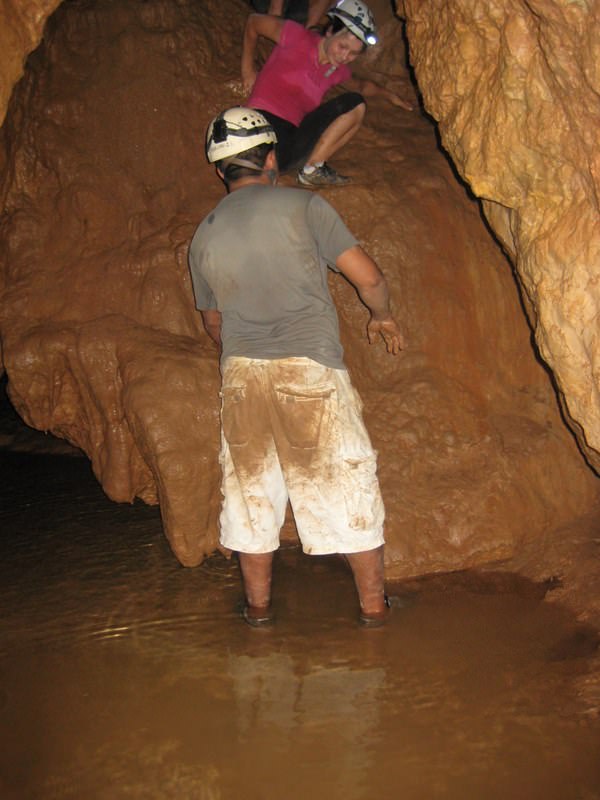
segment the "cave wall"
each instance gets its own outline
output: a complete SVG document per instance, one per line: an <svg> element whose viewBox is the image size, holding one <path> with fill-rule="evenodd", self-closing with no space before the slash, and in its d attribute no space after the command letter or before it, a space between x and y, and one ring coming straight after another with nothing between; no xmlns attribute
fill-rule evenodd
<svg viewBox="0 0 600 800"><path fill-rule="evenodd" d="M479 3L472 0L404 0L402 12L406 16L411 59L427 109L439 123L442 140L458 169L482 201L487 218L515 264L540 353L553 372L567 418L590 465L600 468L600 342L597 319L600 302L600 45L600 4L594 0L488 0Z"/></svg>
<svg viewBox="0 0 600 800"><path fill-rule="evenodd" d="M159 502L168 540L181 563L194 566L216 547L219 500L217 355L194 309L185 253L195 225L222 196L222 186L203 157L204 129L217 110L243 101L238 72L239 43L247 6L239 0L205 3L159 0L69 0L49 19L41 47L30 57L25 75L14 92L2 132L3 155L0 284L0 335L12 402L28 424L66 438L86 453L102 486L113 500ZM335 162L357 178L351 189L327 195L388 276L395 310L407 333L408 350L397 360L365 342L366 316L350 286L332 278L348 366L365 402L365 419L377 449L387 512L387 574L399 576L494 562L511 557L531 540L589 508L598 496L597 484L562 422L547 375L535 359L511 269L482 222L479 211L436 146L435 130L425 118L372 102L365 126ZM381 26L383 43L365 58L366 71L409 97L412 90L405 66L401 23L390 15Z"/></svg>
<svg viewBox="0 0 600 800"><path fill-rule="evenodd" d="M0 124L2 123L13 88L22 75L26 57L40 42L46 20L62 0L0 0Z"/></svg>

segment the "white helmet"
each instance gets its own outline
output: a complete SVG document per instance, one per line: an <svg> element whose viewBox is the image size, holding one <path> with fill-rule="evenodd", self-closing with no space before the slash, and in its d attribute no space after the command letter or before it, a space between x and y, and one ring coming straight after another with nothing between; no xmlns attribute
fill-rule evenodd
<svg viewBox="0 0 600 800"><path fill-rule="evenodd" d="M233 107L220 113L209 125L206 138L206 150L208 161L212 163L231 157L264 143L277 143L277 137L272 126L263 115L254 109L243 107Z"/></svg>
<svg viewBox="0 0 600 800"><path fill-rule="evenodd" d="M336 5L327 12L327 16L331 18L338 18L344 25L350 31L362 42L366 45L374 45L378 42L373 15L367 5L359 0L339 0Z"/></svg>

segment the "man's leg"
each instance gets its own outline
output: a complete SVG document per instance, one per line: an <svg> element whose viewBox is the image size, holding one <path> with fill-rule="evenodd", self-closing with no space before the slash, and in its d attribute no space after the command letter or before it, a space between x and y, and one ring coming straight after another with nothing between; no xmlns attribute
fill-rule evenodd
<svg viewBox="0 0 600 800"><path fill-rule="evenodd" d="M245 618L250 623L263 624L272 619L272 614L270 610L273 552L261 554L250 554L239 552L239 561L242 573L246 601Z"/></svg>
<svg viewBox="0 0 600 800"><path fill-rule="evenodd" d="M261 361L239 358L228 358L223 368L222 403L222 437L220 458L223 471L222 485L223 503L220 516L220 541L223 546L238 553L246 599L243 615L247 622L257 626L271 621L270 605L273 553L279 546L279 532L284 520L288 495L270 427L270 416L261 376L266 364Z"/></svg>
<svg viewBox="0 0 600 800"><path fill-rule="evenodd" d="M358 553L344 554L352 570L360 604L361 614L361 620L366 623L372 622L376 624L385 620L388 610L386 602L384 587L384 570L383 545L374 549Z"/></svg>
<svg viewBox="0 0 600 800"><path fill-rule="evenodd" d="M360 401L345 370L337 370L306 359L295 365L296 379L289 375L273 376L273 384L285 386L286 400L279 409L276 419L281 421L279 426L274 426L274 434L299 535L305 553L319 555L342 553L353 573L361 608L361 620L369 625L367 619L380 622L385 620L387 608L384 590L383 533L384 509L376 474L376 456L362 419ZM314 387L310 409L308 405L310 387ZM293 403L296 386L297 403Z"/></svg>

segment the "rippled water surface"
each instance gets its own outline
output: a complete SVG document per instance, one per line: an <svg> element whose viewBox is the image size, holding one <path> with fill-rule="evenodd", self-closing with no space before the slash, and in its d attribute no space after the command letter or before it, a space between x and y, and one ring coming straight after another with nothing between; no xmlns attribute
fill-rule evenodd
<svg viewBox="0 0 600 800"><path fill-rule="evenodd" d="M598 639L564 610L543 600L545 589L509 575L458 574L396 586L405 607L395 609L386 630L358 629L354 593L346 566L335 558L308 558L293 548L282 550L276 565L275 592L279 624L271 631L249 629L237 616L240 594L237 564L218 555L192 571L178 566L162 535L158 509L114 504L106 499L83 458L0 453L2 477L0 608L2 616L0 706L3 721L0 754L0 798L14 798L254 800L371 800L453 798L463 800L600 798L600 725L578 702L572 682L585 673Z"/></svg>

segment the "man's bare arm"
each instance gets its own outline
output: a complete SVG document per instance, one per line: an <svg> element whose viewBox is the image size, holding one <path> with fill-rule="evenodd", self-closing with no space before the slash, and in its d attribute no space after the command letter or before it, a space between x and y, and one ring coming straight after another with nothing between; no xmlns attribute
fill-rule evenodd
<svg viewBox="0 0 600 800"><path fill-rule="evenodd" d="M367 334L370 344L375 343L380 336L384 339L388 353L396 355L404 348L404 339L399 327L392 315L389 304L389 292L385 277L374 261L360 246L356 245L342 253L336 261L336 265L340 271L355 287L361 300L369 310L371 315L367 327Z"/></svg>
<svg viewBox="0 0 600 800"><path fill-rule="evenodd" d="M216 310L202 310L201 315L206 332L219 348L221 347L221 330L222 316L220 312Z"/></svg>

